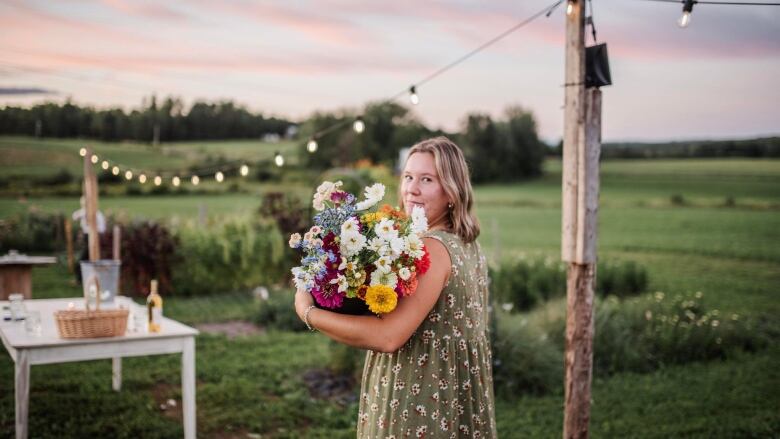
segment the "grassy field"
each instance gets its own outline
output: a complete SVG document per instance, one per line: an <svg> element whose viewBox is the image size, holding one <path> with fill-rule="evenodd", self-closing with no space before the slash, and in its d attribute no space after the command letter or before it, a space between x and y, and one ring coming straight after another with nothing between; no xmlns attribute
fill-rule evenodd
<svg viewBox="0 0 780 439"><path fill-rule="evenodd" d="M190 165L220 158L227 160L244 160L251 162L270 160L277 151L282 153L290 163L295 163L297 157L294 153L297 144L291 141L282 141L278 143L265 143L258 140L183 142L166 143L157 148L147 144L130 142L110 143L89 140L71 139L37 139L26 137L0 136L0 176L39 176L51 174L64 168L75 175L81 175L83 163L79 153L80 148L89 147L102 159L106 159L117 165L150 170L184 170Z"/></svg>
<svg viewBox="0 0 780 439"><path fill-rule="evenodd" d="M780 306L780 160L710 159L706 160L619 160L603 162L599 235L599 258L634 260L646 267L650 277L650 290L673 294L702 290L707 307L753 316L763 314L777 320ZM591 437L726 437L777 437L780 433L780 374L777 369L780 351L776 348L725 360L668 367L648 374L622 373L593 382ZM271 331L230 340L219 335L202 335L197 340L198 420L201 437L315 437L329 438L354 437L355 403L344 405L311 397L301 377L305 370L320 365L330 346L322 336ZM181 437L180 411L158 408L168 397L180 400L178 356L127 359L124 390L119 395L110 390L110 361L33 367L30 408L31 437ZM541 254L557 259L560 251L560 161L547 161L545 177L526 183L477 187L477 207L483 230L480 241L492 261L524 254ZM193 217L204 205L209 216L253 212L259 205L258 193L270 188L258 184L248 194L166 197L102 197L101 209L150 218ZM501 437L561 437L562 391L541 397L524 394L512 401L498 400L497 417ZM166 314L190 323L252 318L255 306L250 294L244 293L217 298L167 299ZM35 270L33 280L36 297L60 297L80 294L62 266ZM0 356L0 436L13 436L13 364L7 356ZM75 210L77 199L29 198L25 200L0 199L0 218L33 205L46 210ZM212 154L225 154L235 146L230 142L203 147ZM43 175L45 166L19 162L28 174ZM17 140L0 138L0 154L6 151L5 143ZM78 150L79 142L65 143L72 154ZM2 154L0 169L13 167ZM58 151L57 142L41 142ZM60 168L53 164L47 168L50 174ZM187 160L183 154L170 160Z"/></svg>

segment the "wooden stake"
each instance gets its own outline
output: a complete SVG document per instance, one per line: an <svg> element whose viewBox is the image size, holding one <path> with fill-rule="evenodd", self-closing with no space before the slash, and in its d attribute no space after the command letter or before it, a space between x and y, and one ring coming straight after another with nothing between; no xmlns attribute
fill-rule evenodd
<svg viewBox="0 0 780 439"><path fill-rule="evenodd" d="M72 234L72 227L71 218L65 217L64 221L64 225L66 238L67 260L67 266L70 273L74 273L74 254Z"/></svg>
<svg viewBox="0 0 780 439"><path fill-rule="evenodd" d="M94 262L100 259L99 237L97 227L98 193L97 181L91 160L92 154L91 150L87 147L87 152L84 158L84 186L85 206L88 229L88 237L89 259Z"/></svg>
<svg viewBox="0 0 780 439"><path fill-rule="evenodd" d="M119 225L113 225L113 259L119 261L117 260L121 260L121 229Z"/></svg>

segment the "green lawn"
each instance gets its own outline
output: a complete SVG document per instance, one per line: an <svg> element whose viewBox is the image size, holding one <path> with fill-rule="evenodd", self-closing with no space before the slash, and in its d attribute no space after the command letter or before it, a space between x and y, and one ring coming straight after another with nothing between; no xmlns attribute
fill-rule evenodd
<svg viewBox="0 0 780 439"><path fill-rule="evenodd" d="M649 290L675 294L702 290L707 308L753 316L763 314L777 320L780 306L780 160L717 159L683 160L613 160L603 162L599 220L599 259L637 261L647 269L650 279ZM593 382L591 437L726 437L776 437L780 434L778 348L743 354L728 360L672 366L647 374L622 373ZM311 398L301 378L303 371L321 364L330 347L324 337L305 333L268 332L231 340L215 335L201 335L197 342L198 420L201 437L245 437L252 433L272 438L315 437L329 438L354 437L355 404L345 406ZM181 437L180 413L158 409L166 398L179 398L179 361L176 355L125 360L125 389L118 395L110 390L110 361L34 367L31 394L31 437ZM524 253L560 257L560 161L550 160L544 177L530 182L476 187L477 207L482 226L481 243L492 262ZM259 194L270 189L293 189L306 196L307 188L250 185L250 193L197 196L101 197L101 209L133 218L196 218L203 205L208 216L255 212L260 202ZM498 400L497 417L501 437L561 437L563 392L542 396L520 395L515 400ZM249 292L210 298L166 298L166 314L191 324L237 319L251 319L256 307ZM80 294L62 265L34 270L35 297L60 297ZM0 355L0 431L9 438L13 430L13 367L9 357ZM252 154L251 142L216 142L203 145L171 145L170 162L189 160L188 150L200 157L208 153ZM45 210L73 211L78 205L74 198L0 199L0 218L33 205ZM75 141L44 141L39 147L52 153L66 148L71 158L80 145ZM34 175L56 172L61 162L34 165L24 161ZM129 154L149 154L149 146L104 145ZM14 167L6 158L0 158L0 172ZM0 137L0 151L6 151L12 139Z"/></svg>
<svg viewBox="0 0 780 439"><path fill-rule="evenodd" d="M55 173L61 169L66 169L74 175L82 175L83 159L79 155L80 148L89 147L101 158L122 166L151 170L184 170L191 164L200 163L208 159L243 160L253 162L272 159L275 152L280 151L290 163L296 163L297 157L296 150L299 146L293 141L282 141L278 143L266 143L256 140L174 142L161 144L157 149L148 144L131 142L109 143L90 140L68 139L39 139L24 137L0 136L0 176L41 176Z"/></svg>

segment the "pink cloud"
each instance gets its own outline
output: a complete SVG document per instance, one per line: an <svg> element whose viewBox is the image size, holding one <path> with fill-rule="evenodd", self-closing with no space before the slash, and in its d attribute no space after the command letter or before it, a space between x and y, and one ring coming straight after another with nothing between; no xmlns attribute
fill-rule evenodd
<svg viewBox="0 0 780 439"><path fill-rule="evenodd" d="M122 0L100 0L104 5L121 13L139 16L156 20L173 21L188 20L189 16L169 7L162 3L150 3Z"/></svg>
<svg viewBox="0 0 780 439"><path fill-rule="evenodd" d="M337 45L358 46L368 42L376 41L376 35L348 20L341 18L330 17L325 14L309 12L292 6L288 3L255 2L245 3L221 2L200 2L202 6L212 10L237 16L254 21L263 25L271 25L289 29L305 35L318 43L327 43Z"/></svg>

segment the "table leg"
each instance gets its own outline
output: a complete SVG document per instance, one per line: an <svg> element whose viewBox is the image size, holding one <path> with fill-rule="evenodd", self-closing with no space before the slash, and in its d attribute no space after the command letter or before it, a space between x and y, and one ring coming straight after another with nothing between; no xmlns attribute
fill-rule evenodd
<svg viewBox="0 0 780 439"><path fill-rule="evenodd" d="M195 374L195 346L194 337L188 337L184 342L184 347L182 353L182 405L183 413L184 433L185 439L196 439L196 397Z"/></svg>
<svg viewBox="0 0 780 439"><path fill-rule="evenodd" d="M16 439L27 439L28 430L28 413L30 374L30 366L28 356L26 350L18 350L15 366L15 419Z"/></svg>
<svg viewBox="0 0 780 439"><path fill-rule="evenodd" d="M117 392L121 390L122 382L122 357L116 357L112 359L112 386L113 390Z"/></svg>

